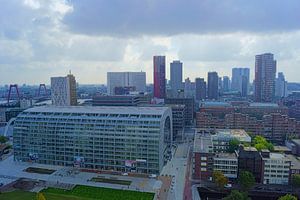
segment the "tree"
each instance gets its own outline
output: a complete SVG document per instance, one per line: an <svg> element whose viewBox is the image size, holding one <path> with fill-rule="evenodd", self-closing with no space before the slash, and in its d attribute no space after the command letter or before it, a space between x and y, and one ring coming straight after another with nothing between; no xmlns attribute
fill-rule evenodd
<svg viewBox="0 0 300 200"><path fill-rule="evenodd" d="M224 187L228 182L228 178L224 176L224 174L220 171L214 171L213 174L213 181L217 184L220 189L223 189Z"/></svg>
<svg viewBox="0 0 300 200"><path fill-rule="evenodd" d="M300 175L298 174L293 174L292 176L292 180L291 181L293 186L298 187L300 187Z"/></svg>
<svg viewBox="0 0 300 200"><path fill-rule="evenodd" d="M0 136L0 143L6 143L8 140L5 136Z"/></svg>
<svg viewBox="0 0 300 200"><path fill-rule="evenodd" d="M297 200L297 197L294 196L290 194L288 194L284 196L282 196L277 200Z"/></svg>
<svg viewBox="0 0 300 200"><path fill-rule="evenodd" d="M255 179L252 173L248 171L242 171L239 176L238 179L239 184L241 187L243 191L248 191L253 185L254 187L255 181Z"/></svg>
<svg viewBox="0 0 300 200"><path fill-rule="evenodd" d="M222 199L225 200L247 200L251 199L246 195L248 194L244 192L240 192L237 190L232 190L231 193L226 197Z"/></svg>
<svg viewBox="0 0 300 200"><path fill-rule="evenodd" d="M260 136L256 136L253 141L253 146L259 151L261 151L263 149L267 149L271 151L274 151L274 147L272 143L268 142L264 137Z"/></svg>
<svg viewBox="0 0 300 200"><path fill-rule="evenodd" d="M42 194L44 193L38 192L36 198L38 200L46 200L45 196Z"/></svg>
<svg viewBox="0 0 300 200"><path fill-rule="evenodd" d="M229 147L228 151L231 153L235 153L233 152L238 149L240 142L240 141L235 138L229 141Z"/></svg>

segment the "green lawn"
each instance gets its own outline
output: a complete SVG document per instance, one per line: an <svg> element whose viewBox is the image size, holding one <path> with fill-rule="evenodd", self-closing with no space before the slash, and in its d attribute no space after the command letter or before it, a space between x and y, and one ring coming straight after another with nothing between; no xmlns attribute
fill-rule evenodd
<svg viewBox="0 0 300 200"><path fill-rule="evenodd" d="M19 190L17 191L10 192L8 193L4 193L0 194L0 199L3 200L36 200L36 193L28 192ZM88 198L78 197L74 196L58 194L46 193L48 194L44 194L46 200L94 200L90 198Z"/></svg>
<svg viewBox="0 0 300 200"><path fill-rule="evenodd" d="M154 197L154 193L138 192L134 191L118 190L114 189L104 188L85 186L75 186L73 190L69 191L61 190L63 189L49 188L42 191L43 193L47 194L51 193L52 194L59 194L70 195L80 197L89 198L97 200L120 200L124 199L129 200L152 200Z"/></svg>
<svg viewBox="0 0 300 200"><path fill-rule="evenodd" d="M118 190L106 188L102 188L85 186L76 186L73 190L67 191L61 189L51 188L46 189L41 192L46 196L46 200L124 200L152 200L154 197L154 193L147 193L132 191ZM12 192L0 194L0 200L36 200L36 193L29 192L17 190Z"/></svg>
<svg viewBox="0 0 300 200"><path fill-rule="evenodd" d="M113 184L127 185L127 186L131 184L132 181L125 180L113 179L107 178L97 177L93 177L91 180L91 181L96 182L108 183Z"/></svg>
<svg viewBox="0 0 300 200"><path fill-rule="evenodd" d="M35 199L36 194L31 192L27 192L18 190L16 191L15 191L7 193L1 193L0 195L0 199L3 200L31 200Z"/></svg>

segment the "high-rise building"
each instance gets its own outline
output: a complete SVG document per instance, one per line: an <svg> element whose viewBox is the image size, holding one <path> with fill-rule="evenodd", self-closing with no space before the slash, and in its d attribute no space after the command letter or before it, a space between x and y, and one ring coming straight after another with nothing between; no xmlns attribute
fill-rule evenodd
<svg viewBox="0 0 300 200"><path fill-rule="evenodd" d="M116 88L124 88L129 87L134 88L135 91L140 92L145 92L146 90L146 73L144 72L107 72L107 84L108 94L111 95L115 95L116 93Z"/></svg>
<svg viewBox="0 0 300 200"><path fill-rule="evenodd" d="M182 86L182 62L178 61L174 61L171 63L170 64L170 78L171 92L173 97L177 97L178 93L179 90L183 89Z"/></svg>
<svg viewBox="0 0 300 200"><path fill-rule="evenodd" d="M217 72L208 72L208 99L216 99L214 100L218 99L219 94L218 89L218 84L219 80Z"/></svg>
<svg viewBox="0 0 300 200"><path fill-rule="evenodd" d="M71 74L70 74L65 77L51 77L51 94L52 104L56 106L73 106L77 105L77 101L76 82L75 77Z"/></svg>
<svg viewBox="0 0 300 200"><path fill-rule="evenodd" d="M246 96L249 94L249 90L250 74L250 69L248 68L233 68L232 71L232 78L231 89L234 91L239 91L241 94L241 96Z"/></svg>
<svg viewBox="0 0 300 200"><path fill-rule="evenodd" d="M195 87L194 82L193 84L189 78L187 78L185 79L184 88L184 97L187 98L194 98L195 94Z"/></svg>
<svg viewBox="0 0 300 200"><path fill-rule="evenodd" d="M202 100L206 99L206 83L203 78L196 78L195 80L196 90L195 88L196 92L196 100Z"/></svg>
<svg viewBox="0 0 300 200"><path fill-rule="evenodd" d="M218 90L221 95L223 92L223 82L222 77L218 77Z"/></svg>
<svg viewBox="0 0 300 200"><path fill-rule="evenodd" d="M270 53L264 53L266 54L256 55L255 58L255 101L260 102L272 102L274 98L275 94L275 87L276 67L276 60L274 60L274 55Z"/></svg>
<svg viewBox="0 0 300 200"><path fill-rule="evenodd" d="M223 87L222 87L224 92L228 92L230 89L230 80L228 76L224 76L223 79Z"/></svg>
<svg viewBox="0 0 300 200"><path fill-rule="evenodd" d="M154 73L154 96L155 98L164 99L166 96L166 86L165 67L165 56L155 56L153 57Z"/></svg>
<svg viewBox="0 0 300 200"><path fill-rule="evenodd" d="M283 73L279 71L278 76L276 80L275 87L275 96L278 97L287 97L287 81L286 81Z"/></svg>

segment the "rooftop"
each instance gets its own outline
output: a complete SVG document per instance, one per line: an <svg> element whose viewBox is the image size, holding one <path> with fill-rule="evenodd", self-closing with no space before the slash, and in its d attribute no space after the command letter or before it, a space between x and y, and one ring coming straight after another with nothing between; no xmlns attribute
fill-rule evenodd
<svg viewBox="0 0 300 200"><path fill-rule="evenodd" d="M217 153L216 155L215 153L215 158L222 158L233 159L237 158L237 155L234 153Z"/></svg>
<svg viewBox="0 0 300 200"><path fill-rule="evenodd" d="M285 155L280 153L270 153L270 159L284 159L285 157Z"/></svg>
<svg viewBox="0 0 300 200"><path fill-rule="evenodd" d="M200 107L230 107L232 106L228 103L224 102L222 102L209 101L201 103Z"/></svg>
<svg viewBox="0 0 300 200"><path fill-rule="evenodd" d="M212 142L211 135L208 133L196 133L194 139L194 152L206 153L210 153L212 149Z"/></svg>
<svg viewBox="0 0 300 200"><path fill-rule="evenodd" d="M166 107L136 107L116 106L40 106L36 107L30 108L24 111L25 112L33 112L60 113L87 113L112 114L139 114L158 115L162 115L170 108Z"/></svg>
<svg viewBox="0 0 300 200"><path fill-rule="evenodd" d="M278 104L274 103L250 103L250 107L273 107L274 108L279 107Z"/></svg>
<svg viewBox="0 0 300 200"><path fill-rule="evenodd" d="M288 147L284 146L274 146L274 151L277 152L284 152L291 151Z"/></svg>
<svg viewBox="0 0 300 200"><path fill-rule="evenodd" d="M257 152L257 149L254 147L244 147L244 151L248 151Z"/></svg>
<svg viewBox="0 0 300 200"><path fill-rule="evenodd" d="M295 144L300 145L300 139L293 139L292 142L297 143Z"/></svg>
<svg viewBox="0 0 300 200"><path fill-rule="evenodd" d="M288 155L287 153L286 157L290 160L291 160L291 169L300 169L300 158L293 155Z"/></svg>
<svg viewBox="0 0 300 200"><path fill-rule="evenodd" d="M216 129L216 134L212 137L225 138L232 138L232 137L237 139L242 142L251 142L251 138L247 133L245 130L241 129L218 129L217 131Z"/></svg>

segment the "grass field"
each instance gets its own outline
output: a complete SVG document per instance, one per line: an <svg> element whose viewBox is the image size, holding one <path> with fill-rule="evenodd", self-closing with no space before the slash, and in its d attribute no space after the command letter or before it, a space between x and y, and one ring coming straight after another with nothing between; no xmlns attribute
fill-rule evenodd
<svg viewBox="0 0 300 200"><path fill-rule="evenodd" d="M130 200L152 200L154 197L154 193L139 192L133 191L119 190L106 188L102 188L86 186L75 186L73 190L69 191L61 190L63 189L49 188L42 191L42 192L46 194L50 193L53 194L59 194L70 195L80 197L103 200L123 200L121 199Z"/></svg>
<svg viewBox="0 0 300 200"><path fill-rule="evenodd" d="M98 177L93 177L91 180L91 181L96 182L108 183L113 184L127 185L127 186L131 184L133 182L131 181L125 180L113 179Z"/></svg>
<svg viewBox="0 0 300 200"><path fill-rule="evenodd" d="M68 191L62 190L64 189L49 188L42 191L47 200L124 200L152 200L154 197L154 193L149 193L132 191L118 190L106 188L102 188L86 186L75 186L73 190ZM28 192L18 190L12 192L0 194L0 200L36 200L36 193Z"/></svg>

